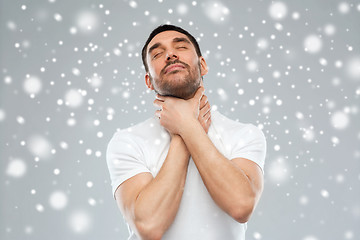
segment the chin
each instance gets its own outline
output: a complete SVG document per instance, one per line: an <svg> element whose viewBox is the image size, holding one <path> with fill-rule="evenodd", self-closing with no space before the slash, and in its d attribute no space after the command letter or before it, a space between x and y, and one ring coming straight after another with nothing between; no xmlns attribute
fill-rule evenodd
<svg viewBox="0 0 360 240"><path fill-rule="evenodd" d="M175 97L187 100L188 99L192 98L196 92L200 85L194 85L192 86L188 84L184 86L179 86L175 88L172 88L171 95Z"/></svg>
<svg viewBox="0 0 360 240"><path fill-rule="evenodd" d="M187 100L193 97L197 90L200 86L201 82L201 80L195 80L192 78L188 76L181 76L181 71L176 74L174 74L178 71L172 71L174 72L170 72L171 76L169 76L161 82L159 83L162 83L157 86L157 92L161 95L166 96L170 96L179 98Z"/></svg>

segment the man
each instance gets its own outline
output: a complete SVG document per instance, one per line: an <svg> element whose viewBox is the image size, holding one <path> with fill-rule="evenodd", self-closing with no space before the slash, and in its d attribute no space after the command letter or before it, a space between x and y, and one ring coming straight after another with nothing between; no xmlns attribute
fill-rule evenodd
<svg viewBox="0 0 360 240"><path fill-rule="evenodd" d="M147 87L157 93L154 103L159 109L155 112L155 116L135 126L115 133L108 146L107 161L112 182L113 194L122 213L129 226L130 239L178 239L235 240L245 239L246 224L260 197L263 187L263 170L266 147L265 138L261 131L253 125L238 123L227 118L216 111L210 111L210 106L204 93L203 76L208 72L206 62L194 37L181 28L171 25L162 25L155 29L150 35L142 51L143 62L146 70L145 81Z"/></svg>

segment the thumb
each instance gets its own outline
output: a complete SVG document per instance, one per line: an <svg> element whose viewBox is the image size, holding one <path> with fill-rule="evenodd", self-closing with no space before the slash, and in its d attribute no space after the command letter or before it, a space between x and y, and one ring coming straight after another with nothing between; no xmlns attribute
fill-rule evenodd
<svg viewBox="0 0 360 240"><path fill-rule="evenodd" d="M200 86L196 92L193 98L197 101L200 102L201 99L204 93L204 87L202 86Z"/></svg>

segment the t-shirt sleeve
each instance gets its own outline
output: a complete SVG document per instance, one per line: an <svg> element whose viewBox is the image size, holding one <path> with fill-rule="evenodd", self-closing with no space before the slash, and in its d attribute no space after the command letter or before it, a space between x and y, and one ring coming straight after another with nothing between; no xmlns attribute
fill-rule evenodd
<svg viewBox="0 0 360 240"><path fill-rule="evenodd" d="M145 163L144 149L141 145L141 140L137 139L132 135L124 132L120 132L115 134L108 144L106 156L107 164L109 170L112 188L112 192L114 197L115 192L119 185L128 179L140 173L145 172L150 172Z"/></svg>
<svg viewBox="0 0 360 240"><path fill-rule="evenodd" d="M231 142L234 144L231 153L230 159L239 158L245 158L250 160L254 162L259 165L264 174L264 169L266 150L266 140L264 135L262 131L258 128L252 124L248 124L245 128L241 129L238 131L234 131L231 137Z"/></svg>

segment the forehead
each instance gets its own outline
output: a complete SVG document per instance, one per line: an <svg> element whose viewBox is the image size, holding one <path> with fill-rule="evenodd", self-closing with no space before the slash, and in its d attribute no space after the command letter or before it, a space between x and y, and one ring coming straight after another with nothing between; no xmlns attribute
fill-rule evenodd
<svg viewBox="0 0 360 240"><path fill-rule="evenodd" d="M189 38L184 34L176 31L170 30L172 31L165 31L158 34L150 41L148 45L147 50L148 52L148 50L153 44L158 43L163 43L170 42L175 38L185 38L189 40L189 42L191 42Z"/></svg>

